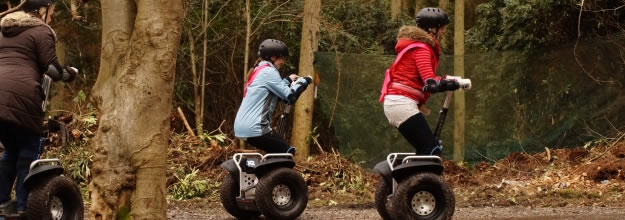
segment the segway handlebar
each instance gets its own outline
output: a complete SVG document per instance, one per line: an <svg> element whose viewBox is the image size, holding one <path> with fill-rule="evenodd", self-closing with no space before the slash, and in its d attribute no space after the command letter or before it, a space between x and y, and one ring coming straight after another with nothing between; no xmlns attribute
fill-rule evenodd
<svg viewBox="0 0 625 220"><path fill-rule="evenodd" d="M60 165L61 163L60 159L59 159L53 158L55 159L41 159L33 161L30 165L30 169L28 170L32 171L38 164L43 163L56 163Z"/></svg>
<svg viewBox="0 0 625 220"><path fill-rule="evenodd" d="M434 135L436 141L440 141L440 137L442 130L443 125L445 121L449 106L453 95L453 91L448 91L442 108L440 112L439 118L435 131ZM456 80L459 84L461 89L466 90L468 90L472 88L472 84L470 79L458 77L456 76L447 76L446 79Z"/></svg>
<svg viewBox="0 0 625 220"><path fill-rule="evenodd" d="M459 84L461 89L465 90L469 90L472 88L472 84L470 79L466 78L462 78L457 76L447 76L446 79L449 79L457 81Z"/></svg>

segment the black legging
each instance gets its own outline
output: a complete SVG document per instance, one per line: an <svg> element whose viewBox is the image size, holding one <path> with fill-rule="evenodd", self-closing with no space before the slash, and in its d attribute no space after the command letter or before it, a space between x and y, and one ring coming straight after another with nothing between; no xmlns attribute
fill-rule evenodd
<svg viewBox="0 0 625 220"><path fill-rule="evenodd" d="M277 134L273 131L258 137L252 137L247 139L247 143L248 143L268 153L285 153L289 150L290 146L281 136Z"/></svg>
<svg viewBox="0 0 625 220"><path fill-rule="evenodd" d="M398 128L400 132L404 137L416 150L416 155L430 155L433 149L438 145L432 132L425 118L421 112L417 114L412 116L401 124Z"/></svg>

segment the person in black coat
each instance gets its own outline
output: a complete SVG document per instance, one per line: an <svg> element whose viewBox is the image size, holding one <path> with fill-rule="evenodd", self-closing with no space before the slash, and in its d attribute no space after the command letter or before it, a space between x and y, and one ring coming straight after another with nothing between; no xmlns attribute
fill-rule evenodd
<svg viewBox="0 0 625 220"><path fill-rule="evenodd" d="M55 33L49 25L54 6L52 0L30 0L18 11L8 14L0 20L0 141L4 147L0 160L0 204L9 200L14 183L18 202L18 211L25 211L28 193L23 184L24 178L28 173L30 164L39 157L42 143L41 138L44 114L42 106L44 99L44 93L42 88L43 74L47 73L54 80L72 81L77 76L77 70L72 67L62 67L58 62L55 46L56 38ZM51 69L56 71L47 71Z"/></svg>

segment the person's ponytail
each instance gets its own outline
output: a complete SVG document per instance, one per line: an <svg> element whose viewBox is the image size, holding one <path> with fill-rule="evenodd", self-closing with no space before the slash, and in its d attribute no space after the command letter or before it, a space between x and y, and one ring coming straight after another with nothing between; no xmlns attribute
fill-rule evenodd
<svg viewBox="0 0 625 220"><path fill-rule="evenodd" d="M257 59L252 67L248 70L247 75L248 77L252 74L254 70L259 64L262 60L263 59L259 57L258 59L257 57Z"/></svg>

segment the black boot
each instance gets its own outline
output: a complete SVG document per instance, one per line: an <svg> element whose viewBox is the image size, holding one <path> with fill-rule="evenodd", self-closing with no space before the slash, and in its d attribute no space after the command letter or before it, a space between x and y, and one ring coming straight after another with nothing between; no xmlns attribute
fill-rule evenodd
<svg viewBox="0 0 625 220"><path fill-rule="evenodd" d="M400 132L404 137L416 150L416 155L431 155L433 151L438 144L436 142L433 134L425 118L421 112L417 114L412 116L401 124L398 128Z"/></svg>

